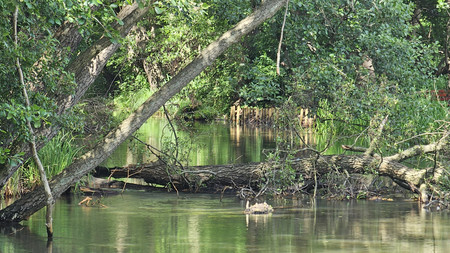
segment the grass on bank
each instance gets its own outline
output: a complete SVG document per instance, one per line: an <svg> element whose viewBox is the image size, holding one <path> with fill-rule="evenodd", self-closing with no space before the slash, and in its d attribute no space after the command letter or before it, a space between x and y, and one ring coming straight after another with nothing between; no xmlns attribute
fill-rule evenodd
<svg viewBox="0 0 450 253"><path fill-rule="evenodd" d="M44 146L39 152L39 156L49 179L58 174L65 168L72 163L73 160L81 149L75 143L75 137L70 133L62 131ZM14 175L10 178L5 186L0 193L1 197L17 197L41 184L39 171L33 160L30 159L24 163L22 167L18 169Z"/></svg>

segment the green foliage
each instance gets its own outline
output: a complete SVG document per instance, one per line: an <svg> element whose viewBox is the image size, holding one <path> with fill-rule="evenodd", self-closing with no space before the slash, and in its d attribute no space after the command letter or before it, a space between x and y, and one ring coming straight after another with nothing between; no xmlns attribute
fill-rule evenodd
<svg viewBox="0 0 450 253"><path fill-rule="evenodd" d="M287 18L281 56L281 76L275 76L275 61L280 28L283 17L281 12L258 28L216 62L214 68L210 69L191 85L188 92L195 95L196 100L206 103L222 113L235 101L240 99L244 104L262 106L271 106L279 104L293 94L298 105L318 111L321 101L326 100L333 106L332 110L342 122L356 121L353 125L367 125L371 114L387 112L405 94L411 94L431 87L435 79L432 75L438 62L436 57L440 45L436 43L423 43L422 37L414 35L416 27L410 23L415 5L396 0L384 1L360 1L353 3L346 1L326 1L316 0L307 2L301 1L291 1ZM243 2L228 0L219 5L214 1L209 2L208 12L215 17L216 30L226 29L240 18L230 10L250 11L253 2ZM370 59L374 67L374 74L362 67L364 59ZM220 22L225 19L230 22Z"/></svg>
<svg viewBox="0 0 450 253"><path fill-rule="evenodd" d="M50 179L64 170L67 166L71 164L73 160L81 149L75 143L75 138L72 134L62 131L45 145L38 153L40 159L42 163L47 176ZM22 179L25 183L28 189L33 187L35 184L40 182L40 177L38 168L34 161L30 160L24 164L23 169L18 173L22 173Z"/></svg>
<svg viewBox="0 0 450 253"><path fill-rule="evenodd" d="M296 170L292 166L290 162L294 157L292 154L288 154L284 159L280 159L281 156L285 156L285 151L281 151L278 147L275 152L268 154L267 161L271 162L272 166L265 171L265 176L262 180L260 187L262 189L268 187L275 194L294 193L300 190L300 187L304 182L301 174L297 174Z"/></svg>
<svg viewBox="0 0 450 253"><path fill-rule="evenodd" d="M135 76L131 75L125 79L132 79L134 77L134 82L130 80L130 82L125 82L120 85L120 91L119 95L115 96L114 100L115 108L115 116L118 120L123 119L140 106L144 101L148 99L153 92L148 88L150 87L145 87L147 83L143 76L139 75Z"/></svg>
<svg viewBox="0 0 450 253"><path fill-rule="evenodd" d="M350 135L359 133L367 127L376 128L378 124L371 124L375 119L389 115L389 121L384 130L380 146L393 152L405 146L389 146L392 144L427 131L431 132L439 126L438 120L448 119L447 108L425 96L427 90L433 90L437 87L445 87L446 82L434 76L435 68L439 62L439 43L424 43L421 36L415 36L415 28L411 23L414 5L406 4L401 1L390 1L360 1L350 4L344 1L314 1L306 2L294 1L286 26L285 42L288 49L284 56L291 60L295 83L293 89L296 103L302 106L312 108L317 114L317 129L319 133L331 133L335 135L342 134ZM432 140L429 136L423 136L408 144L421 143ZM363 63L368 58L374 66L372 70L362 67ZM370 134L365 137L370 139Z"/></svg>
<svg viewBox="0 0 450 253"><path fill-rule="evenodd" d="M217 20L217 27L223 31L227 30L251 13L253 7L252 4L253 1L229 0L208 0L204 2L209 3L210 7L208 10L209 15L213 17Z"/></svg>
<svg viewBox="0 0 450 253"><path fill-rule="evenodd" d="M0 199L11 197L20 197L21 194L25 192L25 188L23 184L23 180L21 179L21 175L18 173L14 173L9 179L5 185L0 191Z"/></svg>
<svg viewBox="0 0 450 253"><path fill-rule="evenodd" d="M41 0L37 1L23 0L25 1L0 1L0 49L2 53L0 61L0 167L14 166L20 163L24 153L20 152L21 146L30 140L29 131L26 125L28 119L37 133L44 127L56 125L80 128L82 123L71 111L62 116L58 115L57 101L73 93L75 89L74 75L66 71L71 55L75 55L103 35L110 38L114 42L119 42L118 34L115 28L124 23L117 19L116 13L127 1L110 1L106 2L97 0L89 1L64 0L48 1ZM82 45L72 54L68 53L71 48L62 48L58 39L58 29L69 22L76 24L83 36ZM20 62L31 106L27 107L22 92L23 88L15 64L17 58ZM65 155L72 154L68 148L62 144L53 148L65 153L59 156L47 154L48 157L61 158ZM17 34L18 42L16 46L13 25L13 13L18 7ZM62 160L48 162L58 164L61 168L56 169L54 165L49 166L51 174L61 170L67 163ZM32 168L21 171L32 179L28 181L34 181ZM50 146L46 146L41 152L46 152ZM22 176L20 175L15 178L20 180ZM64 142L71 142L65 139Z"/></svg>
<svg viewBox="0 0 450 253"><path fill-rule="evenodd" d="M108 63L108 71L115 76L114 93L114 98L120 112L124 114L132 110L154 92L155 86L160 87L198 54L200 49L210 42L209 34L213 32L214 27L206 13L208 5L192 1L159 1L154 3L154 13L148 19L141 22L138 29L132 31L130 36L126 38L125 46L120 49ZM189 96L184 90L175 101L175 104ZM150 70L145 70L144 65L149 66ZM150 78L153 83L148 83Z"/></svg>
<svg viewBox="0 0 450 253"><path fill-rule="evenodd" d="M208 69L194 79L184 90L185 98L188 94L192 94L195 96L195 100L200 102L200 111L203 106L204 107L213 109L217 115L222 115L228 113L229 108L239 97L239 86L241 85L245 64L248 60L239 53L244 49L239 45L234 45L231 50L226 51L222 57L214 63L213 67Z"/></svg>
<svg viewBox="0 0 450 253"><path fill-rule="evenodd" d="M246 71L243 71L242 79L245 84L241 87L239 95L244 101L245 106L246 105L273 106L280 102L284 94L285 97L287 93L282 91L284 90L283 79L284 75L277 75L276 70L276 63L265 54L257 58L248 66Z"/></svg>
<svg viewBox="0 0 450 253"><path fill-rule="evenodd" d="M0 47L2 54L0 61L0 81L1 85L0 100L0 138L1 142L0 161L4 165L7 161L11 164L17 163L18 155L15 149L21 143L28 141L29 135L25 120L29 120L34 128L39 128L43 125L50 125L57 121L55 114L56 108L54 99L61 94L71 93L73 89L73 76L64 70L68 62L62 55L58 47L58 42L54 39L52 33L53 25L47 21L48 17L61 18L65 12L60 2L52 2L48 7L46 1L25 1L18 3L19 13L17 22L18 32L18 45L15 45L14 38L12 16L16 6L14 2L0 1L1 6ZM20 62L31 103L31 108L25 107L22 91L22 85L19 80L19 76L15 64L17 58Z"/></svg>
<svg viewBox="0 0 450 253"><path fill-rule="evenodd" d="M271 163L270 167L266 168L265 175L261 188L269 188L274 194L295 193L301 191L301 186L305 183L301 173L297 173L296 169L292 167L292 160L299 158L299 153L308 157L315 153L309 153L309 150L303 154L301 150L310 148L309 143L305 143L303 136L308 133L298 124L298 111L294 102L290 99L284 102L280 107L275 124L278 129L276 132L276 149L268 151L266 161Z"/></svg>
<svg viewBox="0 0 450 253"><path fill-rule="evenodd" d="M87 40L87 45L91 40L101 36L105 36L110 39L112 43L118 43L123 42L121 37L116 28L118 24L120 26L124 24L122 20L118 19L117 14L121 7L127 4L131 4L133 2L128 0L120 1L119 0L113 1L89 0L85 1L85 0L59 0L51 2L51 4L59 8L54 12L60 15L56 16L48 16L48 23L55 25L60 25L65 21L79 25L79 29L82 34ZM136 1L142 6L144 2L140 1Z"/></svg>
<svg viewBox="0 0 450 253"><path fill-rule="evenodd" d="M49 179L63 171L67 166L71 164L73 160L81 149L75 143L75 138L72 134L62 131L45 145L38 153L45 170L46 174ZM17 196L35 187L40 184L40 173L32 158L24 163L24 164L8 182L1 195L13 196Z"/></svg>
<svg viewBox="0 0 450 253"><path fill-rule="evenodd" d="M73 160L81 149L81 148L76 146L75 142L75 138L72 134L62 131L45 145L39 152L39 156L46 172L47 177L51 179L54 176L58 174L71 164ZM32 170L38 171L36 165L34 163L30 166Z"/></svg>
<svg viewBox="0 0 450 253"><path fill-rule="evenodd" d="M170 126L167 126L161 138L162 148L161 150L164 155L162 158L168 165L169 163L169 168L174 165L179 165L179 163L184 164L182 165L187 165L189 161L189 155L191 151L190 147L192 146L192 140L188 138L180 138L177 136L175 137L174 133L170 130ZM172 171L173 175L177 173L176 171Z"/></svg>
<svg viewBox="0 0 450 253"><path fill-rule="evenodd" d="M318 107L317 112L317 119L315 129L316 133L322 136L327 136L330 138L340 134L351 134L356 132L361 131L368 126L368 119L363 119L361 118L353 120L345 115L340 115L334 112L334 107L331 106L327 100L321 100Z"/></svg>
<svg viewBox="0 0 450 253"><path fill-rule="evenodd" d="M447 171L446 169L445 172L439 179L439 185L442 191L447 192L449 192L450 190L450 172L447 167Z"/></svg>
<svg viewBox="0 0 450 253"><path fill-rule="evenodd" d="M199 111L202 107L213 108L217 114L226 114L233 103L240 100L242 104L265 106L270 106L280 102L282 96L287 95L290 87L286 87L286 74L282 68L282 76L276 76L275 69L275 50L271 50L278 39L272 36L274 31L261 32L259 28L249 36L245 38L239 43L233 46L222 55L219 59L215 61L214 66L205 71L202 75L189 84L188 88L182 92L180 97L191 97L191 101L200 101ZM253 1L242 1L229 0L225 1L208 1L208 21L209 29L206 35L211 36L223 32L242 19L256 7L257 2ZM268 27L275 28L275 25L269 23Z"/></svg>

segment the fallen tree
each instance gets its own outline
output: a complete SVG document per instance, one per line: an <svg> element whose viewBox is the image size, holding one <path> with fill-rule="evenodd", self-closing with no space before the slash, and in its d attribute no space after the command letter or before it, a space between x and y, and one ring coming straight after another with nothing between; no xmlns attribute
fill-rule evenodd
<svg viewBox="0 0 450 253"><path fill-rule="evenodd" d="M321 177L333 171L362 174L376 174L382 176L387 176L402 187L420 196L425 203L430 197L424 184L434 184L438 183L445 170L442 165L423 169L411 168L399 162L418 155L439 151L443 149L448 143L448 134L438 142L427 145L418 145L391 156L383 158L377 154L371 155L325 155L300 159L294 159L282 162L268 162L241 164L206 166L178 167L170 166L161 161L140 165L131 165L121 168L113 168L97 167L94 176L103 177L128 178L142 178L148 183L173 186L179 190L191 189L200 190L219 190L227 187L236 188L248 187L258 190L264 182L268 182L273 176L273 172L280 171L288 163L290 167L294 169L298 178L309 180ZM355 148L353 150L364 151L367 149ZM345 145L345 149L351 149Z"/></svg>
<svg viewBox="0 0 450 253"><path fill-rule="evenodd" d="M278 0L274 1L266 1L250 15L241 21L234 27L225 33L201 52L198 57L191 62L167 83L157 91L115 129L113 130L101 141L94 148L83 155L50 181L50 187L55 198L59 196L75 183L101 163L104 160L111 155L114 150L143 124L163 105L183 88L206 68L212 64L214 60L233 44L237 42L243 36L247 34L267 19L271 17L282 7L285 2L284 0ZM37 189L23 196L12 204L0 211L0 222L20 222L45 206L45 196L42 188L38 187Z"/></svg>

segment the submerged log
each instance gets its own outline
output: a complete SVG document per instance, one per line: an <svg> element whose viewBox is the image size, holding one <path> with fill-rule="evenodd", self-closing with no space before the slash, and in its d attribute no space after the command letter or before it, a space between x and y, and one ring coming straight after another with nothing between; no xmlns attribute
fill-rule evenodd
<svg viewBox="0 0 450 253"><path fill-rule="evenodd" d="M130 165L123 168L111 168L97 167L95 176L131 177L142 178L148 183L158 184L162 185L173 184L179 190L196 188L194 189L217 190L229 186L236 188L241 187L251 187L256 190L264 178L274 174L271 172L281 170L283 165L278 163L268 162L227 165L201 166L194 166L186 168L168 168L163 162L155 162L155 163L139 165ZM436 183L444 168L432 169L425 169L419 170L408 167L396 161L384 160L376 157L361 155L330 155L328 156L320 156L319 159L311 158L298 159L287 161L283 164L289 164L296 172L299 179L301 177L306 180L311 179L315 176L319 177L333 171L364 174L377 174L383 176L387 176L391 178L402 187L416 193L420 193L419 188L424 182L425 177L431 177Z"/></svg>

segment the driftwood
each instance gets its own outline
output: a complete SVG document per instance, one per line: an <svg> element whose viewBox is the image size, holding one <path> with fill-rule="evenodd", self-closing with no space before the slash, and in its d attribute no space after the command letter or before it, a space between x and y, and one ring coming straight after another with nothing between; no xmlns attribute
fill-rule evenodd
<svg viewBox="0 0 450 253"><path fill-rule="evenodd" d="M130 165L123 168L111 168L97 167L95 176L123 178L128 177L135 177L144 179L147 183L172 186L178 190L192 189L199 190L222 190L233 188L238 189L250 188L254 190L260 190L271 180L281 174L284 167L288 166L294 170L297 178L301 178L306 182L316 181L322 176L334 171L339 173L362 174L373 174L389 177L400 186L419 195L420 201L429 202L429 185L437 184L446 171L443 165L437 162L430 168L421 169L411 168L401 163L405 160L422 154L431 153L443 150L444 154L448 151L448 131L437 142L426 145L417 145L393 155L384 157L374 152L370 147L366 148L343 145L344 149L364 153L360 155L313 155L307 158L299 158L281 162L269 162L242 164L186 167L168 166L160 161L149 164L135 165ZM375 145L377 141L373 141L370 146ZM378 129L381 134L383 125Z"/></svg>

